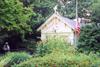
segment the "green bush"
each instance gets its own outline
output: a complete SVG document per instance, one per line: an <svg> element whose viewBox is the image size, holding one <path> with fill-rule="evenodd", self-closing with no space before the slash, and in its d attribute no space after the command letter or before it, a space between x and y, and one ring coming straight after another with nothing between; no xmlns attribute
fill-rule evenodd
<svg viewBox="0 0 100 67"><path fill-rule="evenodd" d="M32 58L17 65L14 67L99 67L100 65L100 58L96 55L92 53L91 53L88 55L81 53L77 52L74 46L68 45L67 42L66 44L64 40L57 39L57 40L52 39L45 43L39 44L39 56L36 56ZM44 49L45 47L43 46L46 46L46 49ZM43 47L40 47L41 46Z"/></svg>
<svg viewBox="0 0 100 67"><path fill-rule="evenodd" d="M79 51L85 52L89 52L93 51L94 52L98 52L96 51L100 52L100 27L99 27L94 24L90 25L88 25L82 28L81 29L81 33L79 38L77 48L78 46Z"/></svg>
<svg viewBox="0 0 100 67"><path fill-rule="evenodd" d="M22 53L18 53L16 52L14 53L9 53L2 57L2 59L0 61L0 67L10 67L15 64L18 64L30 58L31 56L26 53L20 52Z"/></svg>
<svg viewBox="0 0 100 67"><path fill-rule="evenodd" d="M34 41L30 40L26 40L22 45L23 48L24 46L26 50L24 51L31 53L29 54L34 54L36 50L36 46L38 44L33 40Z"/></svg>
<svg viewBox="0 0 100 67"><path fill-rule="evenodd" d="M19 64L19 65L14 66L17 67L90 67L94 66L99 67L100 65L100 58L93 54L87 55L79 53L71 53L67 52L69 53L65 52L59 51L54 50L52 53L48 54L44 55L46 56L40 57L35 57L28 60Z"/></svg>
<svg viewBox="0 0 100 67"><path fill-rule="evenodd" d="M14 60L13 57L14 56L9 55L10 57L11 58L7 57L6 56L6 60L3 61L9 61L5 63L6 67L11 67L9 66L14 67L100 67L100 57L95 54L91 52L91 53L87 55L83 53L78 53L80 52L76 51L75 46L70 45L66 43L63 39L58 39L54 40L56 39L52 39L47 42L43 43L42 43L37 46L37 49L40 49L38 50L37 51L38 56L34 56L24 61L22 60L19 64L19 61L18 61L20 57L21 60L22 55L21 58L18 53L18 55L19 57L18 59L18 56L16 59L16 56ZM45 48L46 45L46 50ZM12 57L12 62L11 60Z"/></svg>
<svg viewBox="0 0 100 67"><path fill-rule="evenodd" d="M69 47L68 46L67 42L66 42L62 39L58 37L54 39L49 39L48 42L43 43L45 42L40 43L37 45L36 54L40 56L44 56L45 54L49 54L55 49L60 49L65 50Z"/></svg>

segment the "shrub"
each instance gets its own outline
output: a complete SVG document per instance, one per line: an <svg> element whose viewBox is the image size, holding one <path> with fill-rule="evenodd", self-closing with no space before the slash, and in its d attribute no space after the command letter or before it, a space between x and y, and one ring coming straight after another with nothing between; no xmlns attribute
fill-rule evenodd
<svg viewBox="0 0 100 67"><path fill-rule="evenodd" d="M87 55L80 53L72 53L70 54L65 52L59 51L55 51L55 49L52 53L48 54L46 54L46 55L42 57L38 57L32 58L15 66L16 67L90 67L94 66L99 67L100 65L100 58L98 57L94 54Z"/></svg>
<svg viewBox="0 0 100 67"><path fill-rule="evenodd" d="M24 42L22 46L26 48L25 51L29 52L30 54L34 54L36 50L36 47L37 43L36 42L31 40L28 40Z"/></svg>
<svg viewBox="0 0 100 67"><path fill-rule="evenodd" d="M58 38L53 39L49 39L48 42L43 43L45 42L40 43L37 45L36 54L40 56L44 56L45 54L49 54L55 49L62 50L66 50L67 49L69 44L66 44L68 43L63 40L63 39L56 37Z"/></svg>
<svg viewBox="0 0 100 67"><path fill-rule="evenodd" d="M96 55L92 53L88 55L81 53L77 52L75 49L75 47L70 45L66 44L64 40L59 40L61 39L54 40L52 39L45 43L41 43L43 44L41 45L42 44L38 45L39 51L39 56L36 56L32 58L17 65L14 67L96 67L94 66L99 67L100 65L100 58ZM46 49L44 49L45 47L46 45ZM43 47L40 47L41 46Z"/></svg>
<svg viewBox="0 0 100 67"><path fill-rule="evenodd" d="M16 53L9 53L3 57L3 58L0 62L0 67L10 67L15 64L18 64L26 60L31 57L31 56L26 53L22 53L24 52L20 53L14 52Z"/></svg>
<svg viewBox="0 0 100 67"><path fill-rule="evenodd" d="M17 64L15 61L14 61L16 64L12 63L13 66L11 67L99 67L100 65L100 56L99 58L96 54L90 53L89 55L83 54L85 53L80 53L77 51L76 51L75 47L68 44L63 40L57 39L55 40L51 39L53 40L49 40L48 42L39 44L37 47L38 48L40 48L40 50L37 50L42 53L38 53L37 52L38 56L31 57L31 58L26 60L22 62ZM44 47L45 45L47 49L44 49ZM40 47L41 45L42 44L42 47Z"/></svg>
<svg viewBox="0 0 100 67"><path fill-rule="evenodd" d="M94 25L88 25L84 27L81 29L81 33L79 39L77 47L78 47L79 51L86 52L91 52L91 51L95 52L99 51L100 53L100 27L97 26L93 24Z"/></svg>

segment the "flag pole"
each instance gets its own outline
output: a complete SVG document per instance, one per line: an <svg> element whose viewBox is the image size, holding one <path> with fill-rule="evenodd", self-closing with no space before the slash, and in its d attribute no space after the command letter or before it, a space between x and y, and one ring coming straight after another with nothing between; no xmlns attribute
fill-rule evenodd
<svg viewBox="0 0 100 67"><path fill-rule="evenodd" d="M77 28L78 18L78 0L76 0L76 26ZM76 46L77 44L77 35L76 34L77 34L75 30L75 44Z"/></svg>
<svg viewBox="0 0 100 67"><path fill-rule="evenodd" d="M78 0L76 0L76 22L78 22Z"/></svg>

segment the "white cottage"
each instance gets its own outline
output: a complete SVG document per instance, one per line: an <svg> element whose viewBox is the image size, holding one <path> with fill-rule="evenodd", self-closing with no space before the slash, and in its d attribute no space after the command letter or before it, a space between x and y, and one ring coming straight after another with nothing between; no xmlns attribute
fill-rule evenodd
<svg viewBox="0 0 100 67"><path fill-rule="evenodd" d="M38 28L37 31L41 31L41 38L42 42L44 40L46 40L50 37L55 38L53 37L59 36L63 38L68 42L72 44L74 44L75 36L75 32L74 34L75 30L74 32L75 28L75 22L72 20L68 18L66 18L62 16L56 11L51 17Z"/></svg>

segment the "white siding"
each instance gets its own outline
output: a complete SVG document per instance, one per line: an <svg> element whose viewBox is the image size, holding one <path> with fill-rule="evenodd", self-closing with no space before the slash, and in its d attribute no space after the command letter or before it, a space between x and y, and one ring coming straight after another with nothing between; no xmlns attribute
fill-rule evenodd
<svg viewBox="0 0 100 67"><path fill-rule="evenodd" d="M52 20L51 19L50 23L49 23L46 25L45 26L41 31L41 40L45 40L49 37L53 37L58 36L64 37L67 41L68 42L72 44L74 43L74 34L72 29L67 25L58 19L56 18Z"/></svg>

